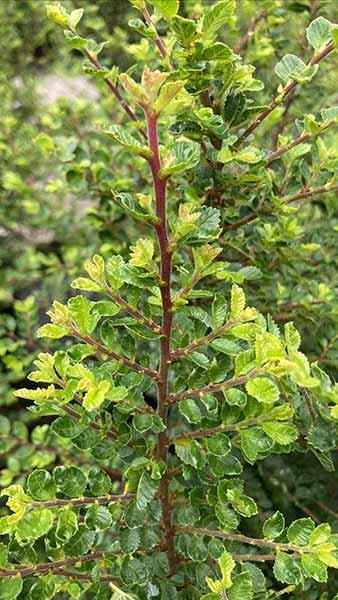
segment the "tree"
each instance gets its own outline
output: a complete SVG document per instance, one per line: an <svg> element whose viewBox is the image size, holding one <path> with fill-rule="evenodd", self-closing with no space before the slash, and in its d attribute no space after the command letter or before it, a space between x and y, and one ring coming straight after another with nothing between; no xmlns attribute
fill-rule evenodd
<svg viewBox="0 0 338 600"><path fill-rule="evenodd" d="M130 166L134 185L112 192L117 207L139 223L139 237L132 231L128 254L95 255L83 264L87 275L76 278L71 287L83 293L71 297L65 305L55 300L49 322L40 328L38 336L64 341L55 353L41 352L29 379L37 385L15 391L17 396L33 403L34 415L53 417L51 428L60 461L52 471L41 464L29 474L25 487L15 484L3 489L9 511L0 520L0 532L10 538L2 547L0 598L13 598L29 593L30 597L62 595L99 598L193 598L241 600L276 598L283 593L295 598L303 586L317 597L326 588L328 567L337 568L338 542L328 523L317 523L310 517L287 520L279 509L262 520L258 516L265 506L248 494L251 469L277 455L313 452L327 468L337 420L337 388L322 369L300 350L301 336L291 321L281 331L274 319L247 303L244 287L261 274L256 265L232 265L221 256L229 233L253 222L261 215L279 214L284 229L294 231L298 223L288 221L290 203L336 191L335 158L328 155L322 136L337 123L337 107L324 107L318 117L307 114L295 139L280 137L278 147L271 150L257 132L300 86L309 86L323 61L334 53L337 28L323 16L313 20L305 32L314 56L307 62L289 53L276 64L275 71L282 83L268 105L255 104L252 97L263 89L263 82L253 78L251 65L242 64L237 53L248 44L247 36L241 38L236 52L217 38L220 31L234 22L235 0L195 6L196 15L179 15L179 1L150 0L155 12L151 15L144 0L131 1L144 18L132 20L131 26L145 36L146 65L136 63L132 75L105 68L98 59L105 46L82 37L77 33L83 10L68 12L59 4L48 6L48 16L63 28L69 45L85 54L85 68L99 77L120 104L128 120L100 127L101 135L112 139L114 152ZM214 207L233 195L241 208L244 193L260 199L264 212L247 204L245 216ZM290 152L303 180L294 172L281 173L275 163ZM312 150L311 139L316 139L321 164L296 162ZM14 443L9 421L2 419L2 440ZM274 564L267 581L255 563ZM260 240L278 236L269 222ZM257 535L248 535L246 519L254 518ZM325 449L315 440L325 432ZM274 10L277 3L265 2L265 11ZM42 444L42 453L56 452ZM157 30L166 27L165 39Z"/></svg>

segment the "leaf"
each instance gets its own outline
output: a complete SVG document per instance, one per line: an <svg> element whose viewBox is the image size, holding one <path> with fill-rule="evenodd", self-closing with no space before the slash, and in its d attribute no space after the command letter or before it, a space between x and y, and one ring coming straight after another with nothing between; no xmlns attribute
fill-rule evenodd
<svg viewBox="0 0 338 600"><path fill-rule="evenodd" d="M122 551L127 554L131 554L136 551L140 544L140 535L137 529L125 529L121 531L119 539Z"/></svg>
<svg viewBox="0 0 338 600"><path fill-rule="evenodd" d="M175 442L175 447L176 453L181 460L186 464L190 465L196 468L201 468L205 465L206 459L205 454L202 447L200 443L195 440L189 440L183 439Z"/></svg>
<svg viewBox="0 0 338 600"><path fill-rule="evenodd" d="M252 428L240 431L241 445L242 451L245 457L249 463L253 464L260 455L265 453L270 450L273 445L273 443L266 435L263 430L257 427L252 427Z"/></svg>
<svg viewBox="0 0 338 600"><path fill-rule="evenodd" d="M263 151L259 150L259 149L252 146L247 146L246 148L234 154L233 155L233 159L242 162L252 164L258 163L264 159L264 155Z"/></svg>
<svg viewBox="0 0 338 600"><path fill-rule="evenodd" d="M81 9L76 9L71 12L69 18L69 25L70 25L72 29L76 29L76 27L81 19L84 13L84 9L80 8Z"/></svg>
<svg viewBox="0 0 338 600"><path fill-rule="evenodd" d="M137 507L141 510L145 509L149 503L154 497L157 491L158 487L158 483L152 479L148 473L145 470L141 475L137 489L136 500Z"/></svg>
<svg viewBox="0 0 338 600"><path fill-rule="evenodd" d="M210 437L206 439L206 443L208 451L211 454L222 458L226 456L230 452L231 448L231 443L229 438L225 433L220 433Z"/></svg>
<svg viewBox="0 0 338 600"><path fill-rule="evenodd" d="M23 581L22 577L18 576L11 577L0 577L0 600L12 600L16 598L21 593L23 586Z"/></svg>
<svg viewBox="0 0 338 600"><path fill-rule="evenodd" d="M286 54L282 59L275 67L275 72L279 78L283 80L285 83L290 80L294 80L300 83L311 80L315 74L318 68L318 65L311 66L307 66L303 61L296 56L291 54Z"/></svg>
<svg viewBox="0 0 338 600"><path fill-rule="evenodd" d="M32 472L29 476L27 482L27 489L29 493L35 500L40 501L46 501L55 498L56 486L51 475L48 471L40 469Z"/></svg>
<svg viewBox="0 0 338 600"><path fill-rule="evenodd" d="M58 4L47 4L46 7L47 17L54 22L64 28L68 28L69 24L69 20L70 16L61 4L57 3Z"/></svg>
<svg viewBox="0 0 338 600"><path fill-rule="evenodd" d="M88 278L83 277L79 277L72 282L71 285L72 288L81 290L85 291L100 292L102 291L102 286Z"/></svg>
<svg viewBox="0 0 338 600"><path fill-rule="evenodd" d="M317 52L321 50L332 41L332 32L333 24L322 16L320 16L310 23L306 30L306 36L309 43Z"/></svg>
<svg viewBox="0 0 338 600"><path fill-rule="evenodd" d="M78 522L77 515L70 508L66 508L60 512L56 529L55 534L57 539L63 544L67 543L74 535L78 529Z"/></svg>
<svg viewBox="0 0 338 600"><path fill-rule="evenodd" d="M273 569L274 575L278 581L289 584L293 584L298 585L302 580L302 575L299 563L293 556L281 551L277 550L275 563Z"/></svg>
<svg viewBox="0 0 338 600"><path fill-rule="evenodd" d="M179 93L184 87L186 81L180 80L171 81L164 83L160 90L159 94L156 100L153 105L153 110L159 115L164 112L166 113L170 110L170 106L172 102L176 99Z"/></svg>
<svg viewBox="0 0 338 600"><path fill-rule="evenodd" d="M331 529L330 525L326 523L323 523L319 525L312 531L308 542L310 546L315 546L327 542L331 534Z"/></svg>
<svg viewBox="0 0 338 600"><path fill-rule="evenodd" d="M153 241L147 238L140 238L133 247L131 245L131 258L129 262L134 266L144 268L149 270L153 270L153 265L154 245Z"/></svg>
<svg viewBox="0 0 338 600"><path fill-rule="evenodd" d="M263 421L261 424L262 428L269 437L279 444L284 445L290 444L298 438L299 434L297 429L294 425L276 422Z"/></svg>
<svg viewBox="0 0 338 600"><path fill-rule="evenodd" d="M184 399L179 402L179 410L184 417L186 418L189 423L199 423L202 419L202 415L200 410L196 402L192 399Z"/></svg>
<svg viewBox="0 0 338 600"><path fill-rule="evenodd" d="M238 286L239 285L234 284L231 289L231 309L230 318L235 319L240 316L245 307L246 302L245 295L243 289Z"/></svg>
<svg viewBox="0 0 338 600"><path fill-rule="evenodd" d="M82 470L76 467L72 466L68 467L64 466L57 466L54 471L54 480L60 492L67 497L74 498L82 496L85 488L87 484L87 479Z"/></svg>
<svg viewBox="0 0 338 600"><path fill-rule="evenodd" d="M80 434L83 429L83 425L80 424L78 420L70 416L66 415L61 417L60 417L55 420L52 425L52 430L58 435L64 438L68 438L70 439Z"/></svg>
<svg viewBox="0 0 338 600"><path fill-rule="evenodd" d="M232 406L236 406L243 407L246 405L247 401L247 397L245 393L235 388L232 388L227 390L223 390L223 393L224 397L228 404Z"/></svg>
<svg viewBox="0 0 338 600"><path fill-rule="evenodd" d="M104 129L99 130L104 133L114 140L114 141L127 149L133 153L141 156L145 158L150 158L152 155L152 151L148 148L144 146L125 129L126 128L116 124L114 124Z"/></svg>
<svg viewBox="0 0 338 600"><path fill-rule="evenodd" d="M303 518L295 521L288 527L287 532L287 536L290 543L297 545L304 546L308 545L310 537L315 528L315 524L311 518Z"/></svg>
<svg viewBox="0 0 338 600"><path fill-rule="evenodd" d="M260 402L264 404L272 404L278 401L280 394L279 390L275 383L269 379L265 377L257 377L253 379L248 381L246 385L246 390L248 393L250 395Z"/></svg>
<svg viewBox="0 0 338 600"><path fill-rule="evenodd" d="M165 165L161 168L159 173L160 177L165 178L174 174L179 174L187 170L194 168L200 162L200 146L197 142L189 141L178 141L173 145L171 155L164 160Z"/></svg>
<svg viewBox="0 0 338 600"><path fill-rule="evenodd" d="M92 547L95 542L96 537L94 532L89 530L85 525L80 525L77 532L70 539L65 545L64 548L66 555L71 557L80 556L87 553L90 548Z"/></svg>
<svg viewBox="0 0 338 600"><path fill-rule="evenodd" d="M110 513L107 507L103 506L96 506L94 505L89 507L86 513L85 519L85 523L88 529L95 531L102 531L110 528L112 524L112 518Z"/></svg>
<svg viewBox="0 0 338 600"><path fill-rule="evenodd" d="M82 406L87 410L90 411L98 409L105 400L108 393L110 389L110 383L107 381L101 380L103 381L95 382L89 389L83 398Z"/></svg>
<svg viewBox="0 0 338 600"><path fill-rule="evenodd" d="M250 517L257 514L258 510L257 506L254 500L248 496L241 494L241 492L235 489L230 489L227 493L227 497L229 501L232 505L235 510L241 515L245 517Z"/></svg>
<svg viewBox="0 0 338 600"><path fill-rule="evenodd" d="M241 351L241 347L235 342L231 340L223 338L213 340L210 344L211 347L217 351L227 355L236 355Z"/></svg>
<svg viewBox="0 0 338 600"><path fill-rule="evenodd" d="M225 550L218 561L219 567L221 571L222 575L222 582L225 588L226 589L230 588L232 584L231 576L232 572L236 566L236 564L232 557L230 553Z"/></svg>
<svg viewBox="0 0 338 600"><path fill-rule="evenodd" d="M303 568L305 572L308 576L313 578L315 581L320 582L327 583L327 566L316 556L312 554L302 554L301 559L301 563Z"/></svg>
<svg viewBox="0 0 338 600"><path fill-rule="evenodd" d="M285 520L283 514L279 511L277 511L272 515L264 522L263 527L263 534L265 539L273 540L278 537L283 533L285 526Z"/></svg>
<svg viewBox="0 0 338 600"><path fill-rule="evenodd" d="M203 273L219 254L221 251L221 249L212 246L208 244L206 244L192 249L194 264L194 269L195 273L199 274L203 274Z"/></svg>
<svg viewBox="0 0 338 600"><path fill-rule="evenodd" d="M301 338L299 333L292 322L286 323L286 324L284 328L285 338L287 346L289 352L292 350L298 350L301 343Z"/></svg>
<svg viewBox="0 0 338 600"><path fill-rule="evenodd" d="M72 333L68 327L54 324L47 324L40 327L36 333L37 338L46 337L55 339L59 339Z"/></svg>
<svg viewBox="0 0 338 600"><path fill-rule="evenodd" d="M249 573L244 572L234 577L232 585L228 592L228 596L229 600L253 600L254 594L254 588L253 581Z"/></svg>
<svg viewBox="0 0 338 600"><path fill-rule="evenodd" d="M172 30L175 35L176 35L184 47L188 46L195 37L196 33L197 23L193 20L184 18L178 15L172 18L171 26Z"/></svg>
<svg viewBox="0 0 338 600"><path fill-rule="evenodd" d="M16 526L16 536L19 541L32 542L46 534L51 528L53 524L53 512L48 509L39 509L26 513Z"/></svg>
<svg viewBox="0 0 338 600"><path fill-rule="evenodd" d="M156 11L165 19L170 22L172 18L176 15L179 9L179 0L170 0L168 3L168 0L149 0L151 4L155 7Z"/></svg>
<svg viewBox="0 0 338 600"><path fill-rule="evenodd" d="M236 5L234 0L223 0L218 2L206 10L203 18L202 25L202 36L205 38L213 39L217 31L226 23L230 22L235 10Z"/></svg>
<svg viewBox="0 0 338 600"><path fill-rule="evenodd" d="M224 297L220 292L216 292L212 305L212 330L216 330L223 326L226 319L228 305Z"/></svg>
<svg viewBox="0 0 338 600"><path fill-rule="evenodd" d="M226 504L218 503L215 508L215 514L221 525L224 530L235 529L239 526L239 519L235 511L230 508Z"/></svg>

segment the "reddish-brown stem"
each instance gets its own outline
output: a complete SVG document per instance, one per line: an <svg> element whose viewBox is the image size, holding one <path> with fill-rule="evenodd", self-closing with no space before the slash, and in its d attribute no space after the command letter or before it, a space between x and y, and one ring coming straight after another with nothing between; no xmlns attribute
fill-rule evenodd
<svg viewBox="0 0 338 600"><path fill-rule="evenodd" d="M44 502L34 501L29 505L33 508L46 508L68 506L81 506L94 504L97 505L103 505L116 502L121 502L127 501L133 498L135 494L128 494L124 495L111 495L95 497L86 497L71 499L59 499L49 500Z"/></svg>
<svg viewBox="0 0 338 600"><path fill-rule="evenodd" d="M148 113L147 118L148 138L149 146L152 151L152 158L148 160L152 173L156 210L156 215L159 219L159 223L154 226L158 242L160 254L160 276L162 283L160 289L162 305L162 336L160 342L160 356L159 379L157 383L157 411L167 429L158 435L157 455L158 459L167 462L167 454L168 438L167 433L168 411L168 383L170 363L170 342L172 323L171 274L172 253L169 242L166 203L166 179L162 179L159 174L161 166L157 127L157 117ZM174 534L172 522L172 514L169 492L170 480L165 473L160 481L159 496L161 502L163 530L171 575L176 571L176 557L174 547Z"/></svg>
<svg viewBox="0 0 338 600"><path fill-rule="evenodd" d="M281 93L276 96L272 101L267 109L260 113L253 122L240 136L234 145L236 148L259 126L262 121L266 119L277 106L295 89L298 84L299 83L293 80L286 85L283 89ZM312 66L319 63L322 60L334 49L334 45L332 43L327 46L320 52L314 55L310 61L308 66Z"/></svg>
<svg viewBox="0 0 338 600"><path fill-rule="evenodd" d="M207 385L197 389L192 390L188 390L180 393L175 394L171 394L169 397L170 402L172 403L188 398L193 397L197 397L204 394L213 393L219 392L225 389L245 384L247 381L264 373L265 372L258 369L255 369L248 374L233 378L218 384Z"/></svg>
<svg viewBox="0 0 338 600"><path fill-rule="evenodd" d="M170 357L172 361L183 355L186 355L193 351L200 346L204 345L228 331L237 324L241 321L230 321L218 329L211 332L207 335L186 346L187 347L180 348L171 353Z"/></svg>
<svg viewBox="0 0 338 600"><path fill-rule="evenodd" d="M158 48L163 58L167 58L167 52L163 42L160 36L159 36L155 26L147 9L146 7L143 12L143 15L145 20L148 25L156 34L156 39L154 40L156 45Z"/></svg>
<svg viewBox="0 0 338 600"><path fill-rule="evenodd" d="M238 44L235 48L235 52L238 53L241 51L245 50L248 45L249 42L251 37L260 21L264 19L267 15L266 11L263 11L255 17L252 21L248 28L248 29L241 39Z"/></svg>
<svg viewBox="0 0 338 600"><path fill-rule="evenodd" d="M233 432L237 432L245 428L255 425L259 422L257 419L246 419L234 424L227 425L223 424L213 427L205 429L200 429L183 433L176 436L170 438L170 442L174 443L182 439L192 439L198 437L206 437L211 436L217 433Z"/></svg>
<svg viewBox="0 0 338 600"><path fill-rule="evenodd" d="M275 550L279 550L295 552L299 552L299 547L291 544L281 543L263 539L251 538L247 536L239 534L227 533L222 531L191 527L189 526L175 527L176 533L188 533L220 538L226 540L239 542L260 547L267 547Z"/></svg>

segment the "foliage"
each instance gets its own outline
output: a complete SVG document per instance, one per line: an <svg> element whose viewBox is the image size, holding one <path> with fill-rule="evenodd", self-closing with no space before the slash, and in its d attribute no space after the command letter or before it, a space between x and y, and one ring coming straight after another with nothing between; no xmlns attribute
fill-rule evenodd
<svg viewBox="0 0 338 600"><path fill-rule="evenodd" d="M338 112L330 97L329 70L335 62L336 29L325 2L320 16L317 3L264 0L244 36L235 40L236 23L257 3L222 0L212 3L130 0L137 14L129 24L142 38L127 49L136 62L126 73L100 62L106 45L92 41L81 28L82 7L47 5L48 17L65 30L66 43L85 58L84 69L112 94L97 108L86 101L50 107L33 127L37 185L27 189L27 145L23 150L24 164L10 146L3 179L7 214L16 222L17 203L11 208L13 193L24 199L19 210L33 214L33 225L54 219L55 207L38 183L48 181L49 191L60 196L54 226L61 236L69 219L74 222L79 208L63 209L68 197L100 197L89 218L69 230L70 240L48 264L56 288L60 266L68 256L73 292L58 294L46 322L33 334L41 317L32 294L14 303L18 321L5 315L5 365L9 383L25 378L23 372L33 357L35 369L14 396L28 402L31 417L39 423L31 431L19 420L0 417L1 452L10 458L1 475L5 505L1 513L0 598L53 597L140 599L271 600L281 595L334 600L338 554L337 522L324 523L305 504L316 501L325 514L325 485L335 481L333 451L337 444L338 395L334 377L336 311L335 284L335 238L334 193L337 189L337 152L334 135ZM308 13L302 55L286 43L288 10ZM20 336L29 339L29 356L20 356ZM326 91L324 103L313 107L315 89ZM42 263L33 252L31 270L39 276ZM271 101L264 90L272 78L277 88ZM46 338L48 345L38 355L35 338ZM23 140L32 124L21 123ZM320 367L328 359L329 375ZM328 334L319 331L324 319ZM45 177L53 168L54 180Z"/></svg>

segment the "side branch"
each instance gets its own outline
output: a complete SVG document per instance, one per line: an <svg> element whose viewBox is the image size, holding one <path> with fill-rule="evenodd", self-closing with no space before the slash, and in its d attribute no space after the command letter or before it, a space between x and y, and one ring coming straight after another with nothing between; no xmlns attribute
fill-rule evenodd
<svg viewBox="0 0 338 600"><path fill-rule="evenodd" d="M197 528L186 526L180 526L175 528L176 533L188 533L209 536L242 543L260 547L267 547L276 551L281 550L288 552L299 552L299 547L295 545L283 543L273 542L269 540L253 538L240 534L227 533L222 531L205 529L203 528Z"/></svg>
<svg viewBox="0 0 338 600"><path fill-rule="evenodd" d="M114 294L109 288L106 288L106 293L118 304L123 307L125 311L134 317L142 324L148 327L156 333L161 334L161 328L157 326L155 322L143 315L139 310L135 308L131 305L118 294Z"/></svg>
<svg viewBox="0 0 338 600"><path fill-rule="evenodd" d="M329 127L336 123L334 121L330 121L315 134L315 135L308 133L303 134L299 136L286 145L276 149L268 158L267 162L267 166L271 164L275 160L279 158L282 155L287 152L294 147L306 141L311 138L316 137L326 130Z"/></svg>
<svg viewBox="0 0 338 600"><path fill-rule="evenodd" d="M143 366L136 362L132 360L126 358L110 350L102 344L90 336L88 335L83 335L78 331L72 327L72 334L77 338L94 347L99 353L104 354L115 360L121 364L135 371L148 376L156 381L160 378L158 372Z"/></svg>
<svg viewBox="0 0 338 600"><path fill-rule="evenodd" d="M214 393L219 392L225 389L234 387L245 384L247 381L264 373L265 372L259 369L255 369L247 375L245 375L233 378L219 384L215 384L206 386L193 390L189 390L175 394L171 394L169 397L169 402L172 403L185 399L185 398L196 397L209 393Z"/></svg>
<svg viewBox="0 0 338 600"><path fill-rule="evenodd" d="M224 333L230 330L231 328L240 323L240 321L229 321L228 323L197 340L182 348L180 348L171 353L171 359L175 360L180 356L188 354L193 351L197 348L201 346L206 344L216 338L220 336Z"/></svg>
<svg viewBox="0 0 338 600"><path fill-rule="evenodd" d="M249 127L243 132L234 145L236 148L259 126L262 121L266 119L277 106L295 89L298 84L294 79L284 87L281 93L274 98L267 109L260 113ZM331 43L323 49L320 53L314 55L308 64L308 66L312 66L319 63L322 60L334 49L333 43Z"/></svg>
<svg viewBox="0 0 338 600"><path fill-rule="evenodd" d="M13 569L0 569L0 577L11 577L18 576L25 577L36 574L44 574L68 566L78 563L82 563L94 560L93 561L105 558L113 552L98 551L87 555L68 558L63 560L59 560L48 563L44 563L31 566L17 566Z"/></svg>
<svg viewBox="0 0 338 600"><path fill-rule="evenodd" d="M305 198L309 198L320 194L327 193L333 191L338 190L338 184L331 184L333 185L324 186L319 188L313 189L304 189L296 194L290 196L286 196L281 199L281 204L289 204L298 200ZM255 213L251 213L251 214L229 225L223 229L223 232L226 233L230 231L233 231L254 221L261 216ZM276 207L274 207L264 212L264 216L269 216L275 211Z"/></svg>
<svg viewBox="0 0 338 600"><path fill-rule="evenodd" d="M103 505L107 504L120 502L127 501L134 498L134 494L127 494L125 495L111 495L95 497L86 497L71 499L59 499L49 500L44 502L36 501L32 502L29 506L33 508L47 508L69 506L82 506L94 504L95 505Z"/></svg>
<svg viewBox="0 0 338 600"><path fill-rule="evenodd" d="M156 39L154 40L156 45L158 48L163 58L167 58L168 56L166 49L162 40L158 33L156 28L148 11L146 7L143 12L143 15L145 20L148 25L156 34Z"/></svg>

